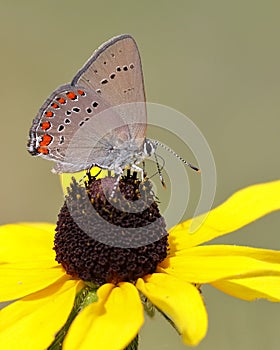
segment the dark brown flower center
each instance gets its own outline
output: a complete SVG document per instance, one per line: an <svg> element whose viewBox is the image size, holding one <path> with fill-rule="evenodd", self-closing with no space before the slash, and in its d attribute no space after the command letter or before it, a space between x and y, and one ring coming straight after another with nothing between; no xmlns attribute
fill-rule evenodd
<svg viewBox="0 0 280 350"><path fill-rule="evenodd" d="M167 254L168 238L165 222L160 213L152 191L151 183L147 180L141 182L133 175L128 174L120 180L119 184L114 193L115 178L109 177L97 180L91 177L84 187L73 179L64 204L59 214L56 230L55 241L56 260L63 265L67 273L77 278L100 285L108 282L117 283L121 281L134 281L138 278L154 272L158 263L165 259Z"/></svg>

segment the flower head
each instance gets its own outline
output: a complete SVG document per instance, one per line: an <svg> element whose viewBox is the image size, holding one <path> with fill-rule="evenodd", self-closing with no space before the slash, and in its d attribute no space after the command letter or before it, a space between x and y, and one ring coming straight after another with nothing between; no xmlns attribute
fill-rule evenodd
<svg viewBox="0 0 280 350"><path fill-rule="evenodd" d="M209 284L233 296L247 300L263 298L273 301L280 301L280 252L271 250L225 245L199 245L214 238L236 230L270 212L280 209L280 181L250 187L236 193L223 204L210 212L201 227L193 234L189 234L190 220L176 226L167 234L164 221L158 211L155 199L147 182L141 185L137 179L129 176L120 182L121 190L112 205L105 194L115 184L110 180L93 180L84 188L74 182L60 214L57 226L42 223L7 225L0 227L1 290L0 301L18 300L0 311L0 348L46 349L54 341L63 341L63 349L123 349L136 337L144 321L141 297L143 295L171 320L186 344L197 345L207 333L207 312L198 285ZM67 334L65 339L60 338L62 329ZM55 246L53 250L55 228Z"/></svg>
<svg viewBox="0 0 280 350"><path fill-rule="evenodd" d="M107 283L134 282L139 278L155 271L158 264L167 257L168 236L164 219L160 214L152 192L151 183L147 180L141 183L135 176L126 176L119 182L119 188L112 199L110 195L116 179L111 177L95 180L90 179L86 187L79 185L74 179L65 202L60 212L56 229L55 242L56 259L64 267L67 273L80 279L100 285Z"/></svg>

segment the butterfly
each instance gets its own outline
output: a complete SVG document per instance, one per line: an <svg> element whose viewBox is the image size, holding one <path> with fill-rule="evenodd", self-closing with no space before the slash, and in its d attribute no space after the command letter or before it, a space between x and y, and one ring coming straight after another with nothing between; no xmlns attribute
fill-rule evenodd
<svg viewBox="0 0 280 350"><path fill-rule="evenodd" d="M121 35L111 39L98 48L75 76L70 84L63 85L57 88L45 102L34 119L29 133L28 151L34 156L38 156L56 162L53 172L58 173L71 173L89 169L94 166L114 171L118 177L127 166L139 170L138 164L155 152L156 146L154 142L146 138L147 117L143 76L140 57L136 42L131 35Z"/></svg>
<svg viewBox="0 0 280 350"><path fill-rule="evenodd" d="M123 34L111 39L98 48L74 77L71 83L58 87L44 103L33 121L29 134L28 151L34 156L38 156L55 162L53 173L72 173L89 169L95 166L115 172L118 181L126 167L141 172L143 180L143 169L138 166L144 159L153 155L159 142L146 138L147 120L143 74L139 51L136 43L131 35ZM197 171L197 168L184 161L188 165Z"/></svg>

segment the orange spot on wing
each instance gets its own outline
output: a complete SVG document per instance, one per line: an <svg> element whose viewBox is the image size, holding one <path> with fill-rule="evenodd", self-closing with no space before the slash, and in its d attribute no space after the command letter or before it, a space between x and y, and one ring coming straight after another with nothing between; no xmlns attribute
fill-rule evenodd
<svg viewBox="0 0 280 350"><path fill-rule="evenodd" d="M79 90L77 91L79 95L84 96L85 96L85 92L83 90Z"/></svg>
<svg viewBox="0 0 280 350"><path fill-rule="evenodd" d="M59 108L59 105L57 103L53 102L51 105L52 108L57 109Z"/></svg>
<svg viewBox="0 0 280 350"><path fill-rule="evenodd" d="M46 111L45 114L46 117L53 117L54 115L55 114L51 111Z"/></svg>
<svg viewBox="0 0 280 350"><path fill-rule="evenodd" d="M49 154L49 150L47 148L39 147L38 146L37 151L38 153L45 154Z"/></svg>
<svg viewBox="0 0 280 350"><path fill-rule="evenodd" d="M70 92L66 93L67 97L72 100L76 100L77 99L77 95L73 92Z"/></svg>
<svg viewBox="0 0 280 350"><path fill-rule="evenodd" d="M46 131L46 130L50 129L51 125L51 123L47 121L48 122L42 122L41 125L41 129Z"/></svg>
<svg viewBox="0 0 280 350"><path fill-rule="evenodd" d="M66 101L63 97L59 97L58 99L57 97L57 101L61 104L65 104L66 102Z"/></svg>
<svg viewBox="0 0 280 350"><path fill-rule="evenodd" d="M53 137L48 134L44 134L42 137L42 139L39 144L41 147L45 147L49 145L51 142L53 138Z"/></svg>

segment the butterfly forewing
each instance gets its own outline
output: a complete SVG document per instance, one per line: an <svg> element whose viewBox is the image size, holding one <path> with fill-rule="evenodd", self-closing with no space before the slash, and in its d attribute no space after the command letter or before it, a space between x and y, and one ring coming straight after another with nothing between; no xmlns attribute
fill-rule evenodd
<svg viewBox="0 0 280 350"><path fill-rule="evenodd" d="M71 84L82 86L88 89L93 90L101 96L106 101L113 106L124 105L121 109L121 116L126 124L129 126L131 138L136 140L140 147L143 143L145 137L147 120L143 76L140 55L136 44L133 38L128 35L121 35L110 40L101 46L92 56L84 66L77 74Z"/></svg>

